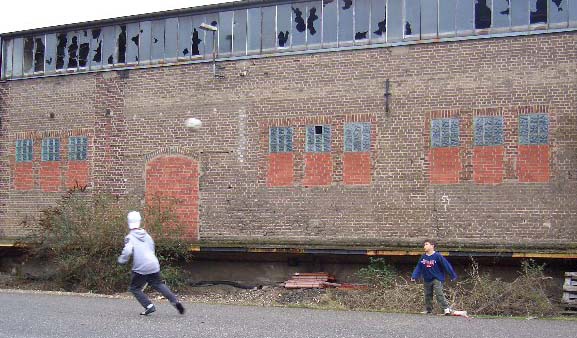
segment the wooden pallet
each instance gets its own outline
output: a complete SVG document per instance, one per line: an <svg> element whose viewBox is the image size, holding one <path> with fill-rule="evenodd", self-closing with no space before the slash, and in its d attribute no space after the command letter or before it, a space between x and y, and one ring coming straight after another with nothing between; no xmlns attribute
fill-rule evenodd
<svg viewBox="0 0 577 338"><path fill-rule="evenodd" d="M562 302L567 310L562 314L569 315L577 315L577 272L565 272L565 281L563 287L563 293Z"/></svg>
<svg viewBox="0 0 577 338"><path fill-rule="evenodd" d="M327 273L321 272L316 273L295 273L289 280L284 283L285 288L324 288L330 286L330 284L336 282L335 277Z"/></svg>

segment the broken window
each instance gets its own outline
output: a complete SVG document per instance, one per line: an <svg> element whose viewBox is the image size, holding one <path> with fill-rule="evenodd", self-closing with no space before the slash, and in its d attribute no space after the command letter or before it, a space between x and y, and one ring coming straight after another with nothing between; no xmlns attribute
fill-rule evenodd
<svg viewBox="0 0 577 338"><path fill-rule="evenodd" d="M57 48L56 69L59 70L64 69L67 61L67 50L66 48L68 44L68 35L65 33L59 33L57 36Z"/></svg>
<svg viewBox="0 0 577 338"><path fill-rule="evenodd" d="M165 31L164 35L165 39L164 44L165 48L164 49L164 57L165 61L172 62L176 61L177 55L177 46L178 24L178 18L167 18L165 24Z"/></svg>
<svg viewBox="0 0 577 338"><path fill-rule="evenodd" d="M262 48L263 52L270 50L276 46L276 6L270 7L262 7Z"/></svg>
<svg viewBox="0 0 577 338"><path fill-rule="evenodd" d="M205 32L198 27L206 20L203 16L196 16L192 18L192 22L191 55L192 56L204 55L205 51ZM208 46L212 49L212 45ZM212 50L211 49L210 54Z"/></svg>
<svg viewBox="0 0 577 338"><path fill-rule="evenodd" d="M505 27L505 28L510 26L510 11L511 13L510 4L510 0L493 0L493 19L492 28L501 28Z"/></svg>
<svg viewBox="0 0 577 338"><path fill-rule="evenodd" d="M419 38L420 34L420 0L405 0L405 12L404 35L405 38Z"/></svg>
<svg viewBox="0 0 577 338"><path fill-rule="evenodd" d="M370 38L373 40L384 40L386 37L386 1L378 0L371 0L371 31Z"/></svg>
<svg viewBox="0 0 577 338"><path fill-rule="evenodd" d="M304 46L306 43L306 8L305 4L301 3L292 4L291 8L292 12L292 46Z"/></svg>
<svg viewBox="0 0 577 338"><path fill-rule="evenodd" d="M574 1L570 1L564 6L564 11L567 11L569 19L569 23L570 21L571 23L572 28L573 26L577 25L577 3Z"/></svg>
<svg viewBox="0 0 577 338"><path fill-rule="evenodd" d="M321 30L322 26L322 22L321 18L322 14L322 8L320 2L316 1L317 2L307 3L307 44L309 48L314 48L320 46L322 39L322 34Z"/></svg>
<svg viewBox="0 0 577 338"><path fill-rule="evenodd" d="M292 143L292 138L293 132L292 128L288 127L271 127L269 130L269 149L270 153L289 152L293 152Z"/></svg>
<svg viewBox="0 0 577 338"><path fill-rule="evenodd" d="M338 0L339 2L339 43L349 41L353 41L354 36L353 17L354 9L353 0Z"/></svg>
<svg viewBox="0 0 577 338"><path fill-rule="evenodd" d="M68 144L68 160L87 160L87 137L69 137Z"/></svg>
<svg viewBox="0 0 577 338"><path fill-rule="evenodd" d="M152 21L144 21L140 23L140 28L139 51L139 63L146 62L150 62L151 54L151 47L152 25Z"/></svg>
<svg viewBox="0 0 577 338"><path fill-rule="evenodd" d="M15 148L15 152L16 162L31 162L33 159L33 140L31 139L23 139L21 140L16 140Z"/></svg>
<svg viewBox="0 0 577 338"><path fill-rule="evenodd" d="M55 138L48 138L42 139L41 160L44 161L60 161L60 148L59 139Z"/></svg>
<svg viewBox="0 0 577 338"><path fill-rule="evenodd" d="M529 23L529 5L528 1L511 1L511 18L512 26L527 26Z"/></svg>
<svg viewBox="0 0 577 338"><path fill-rule="evenodd" d="M89 56L90 68L93 69L98 68L102 66L102 32L100 28L90 30L90 51Z"/></svg>
<svg viewBox="0 0 577 338"><path fill-rule="evenodd" d="M401 39L403 34L403 5L402 1L388 1L387 16L387 41L397 41Z"/></svg>
<svg viewBox="0 0 577 338"><path fill-rule="evenodd" d="M441 119L433 119L431 122L431 147L459 147L459 118L443 118Z"/></svg>
<svg viewBox="0 0 577 338"><path fill-rule="evenodd" d="M127 31L126 25L121 25L117 26L117 57L118 63L122 64L126 63L126 59L127 39L127 34L126 29Z"/></svg>
<svg viewBox="0 0 577 338"><path fill-rule="evenodd" d="M192 17L186 16L188 17L179 17L178 20L178 58L191 58L192 29Z"/></svg>
<svg viewBox="0 0 577 338"><path fill-rule="evenodd" d="M292 9L290 4L286 4L277 6L277 48L287 48L291 46L291 34L292 16L291 18Z"/></svg>
<svg viewBox="0 0 577 338"><path fill-rule="evenodd" d="M331 130L329 125L318 125L314 126L306 126L306 137L305 152L331 152Z"/></svg>
<svg viewBox="0 0 577 338"><path fill-rule="evenodd" d="M211 32L205 32L205 56L212 58L214 46L216 49L214 50L218 53L218 34ZM208 24L219 28L220 30L218 19L219 21L218 14L211 14L205 16L204 22ZM216 39L215 43L213 46L213 40Z"/></svg>
<svg viewBox="0 0 577 338"><path fill-rule="evenodd" d="M491 7L492 3L492 0L475 0L475 29L487 29L491 27L492 13Z"/></svg>
<svg viewBox="0 0 577 338"><path fill-rule="evenodd" d="M438 20L439 28L439 36L453 35L455 31L456 9L457 0L439 0L439 16ZM461 13L458 14L461 15Z"/></svg>
<svg viewBox="0 0 577 338"><path fill-rule="evenodd" d="M344 152L370 152L370 123L346 123L344 130Z"/></svg>
<svg viewBox="0 0 577 338"><path fill-rule="evenodd" d="M6 40L2 40L2 44L3 48L2 53L2 77L3 79L7 78L11 78L13 75L13 48L14 44L12 39L8 39Z"/></svg>
<svg viewBox="0 0 577 338"><path fill-rule="evenodd" d="M24 42L23 38L16 38L15 40L14 38L13 52L13 56L12 60L13 64L13 76L16 77L21 77L23 74L23 52Z"/></svg>
<svg viewBox="0 0 577 338"><path fill-rule="evenodd" d="M534 144L548 144L548 125L549 123L547 114L523 114L519 116L519 125L518 129L519 133L519 144L525 144L523 145Z"/></svg>
<svg viewBox="0 0 577 338"><path fill-rule="evenodd" d="M116 31L114 26L110 26L102 28L102 38L103 42L102 55L102 62L103 66L112 66L116 62L115 58L116 42Z"/></svg>
<svg viewBox="0 0 577 338"><path fill-rule="evenodd" d="M238 10L234 12L233 33L233 50L234 54L241 55L245 55L247 47L247 10Z"/></svg>
<svg viewBox="0 0 577 338"><path fill-rule="evenodd" d="M79 67L84 68L88 67L90 63L89 61L90 45L90 40L89 31L87 30L83 30L79 32L79 42L78 59Z"/></svg>
<svg viewBox="0 0 577 338"><path fill-rule="evenodd" d="M435 1L423 1L422 4L421 11L423 14L421 17L421 39L429 39L437 37L438 15L438 3Z"/></svg>
<svg viewBox="0 0 577 338"><path fill-rule="evenodd" d="M225 12L219 12L219 23L220 23L218 32L219 36L219 47L218 45L219 54L228 54L232 53L233 45L233 20L234 12L230 11Z"/></svg>
<svg viewBox="0 0 577 338"><path fill-rule="evenodd" d="M151 34L151 61L160 61L164 59L165 43L165 20L158 20L152 21Z"/></svg>
<svg viewBox="0 0 577 338"><path fill-rule="evenodd" d="M32 74L34 70L34 66L33 62L34 58L34 39L33 37L29 37L24 39L23 62L23 73L26 74Z"/></svg>
<svg viewBox="0 0 577 338"><path fill-rule="evenodd" d="M370 12L370 0L357 0L355 3L355 31L354 40L357 41L361 40L365 40L369 38Z"/></svg>
<svg viewBox="0 0 577 338"><path fill-rule="evenodd" d="M549 0L530 0L530 24L536 24L547 23L547 1Z"/></svg>
<svg viewBox="0 0 577 338"><path fill-rule="evenodd" d="M457 0L456 19L456 29L459 35L465 35L472 34L474 28L475 18L474 14L475 10L474 6L474 2L470 0Z"/></svg>
<svg viewBox="0 0 577 338"><path fill-rule="evenodd" d="M137 63L139 60L139 48L140 28L139 23L132 23L126 25L126 39L127 37L126 46L126 63Z"/></svg>
<svg viewBox="0 0 577 338"><path fill-rule="evenodd" d="M56 34L47 34L46 37L45 53L44 60L44 71L48 73L54 72L56 68L56 53L57 41Z"/></svg>
<svg viewBox="0 0 577 338"><path fill-rule="evenodd" d="M334 46L337 42L338 34L338 27L337 23L338 13L338 0L323 0L323 22L322 20L323 28L323 46L328 47Z"/></svg>
<svg viewBox="0 0 577 338"><path fill-rule="evenodd" d="M474 124L474 146L495 146L503 144L503 116L487 116L485 117L475 117L473 122Z"/></svg>
<svg viewBox="0 0 577 338"><path fill-rule="evenodd" d="M65 63L67 69L74 70L78 68L78 46L79 48L78 40L78 36L77 32L73 31L67 33L67 43L65 55Z"/></svg>
<svg viewBox="0 0 577 338"><path fill-rule="evenodd" d="M247 54L254 54L260 52L261 44L260 35L261 37L261 17L260 8L251 8L247 10L248 19L247 22Z"/></svg>
<svg viewBox="0 0 577 338"><path fill-rule="evenodd" d="M549 23L557 27L566 27L566 23L568 22L568 14L569 12L567 4L568 0L549 0Z"/></svg>
<svg viewBox="0 0 577 338"><path fill-rule="evenodd" d="M35 46L34 57L34 72L43 72L44 70L44 65L45 45L44 40L45 36L44 35L40 37L35 37L35 41L34 46Z"/></svg>

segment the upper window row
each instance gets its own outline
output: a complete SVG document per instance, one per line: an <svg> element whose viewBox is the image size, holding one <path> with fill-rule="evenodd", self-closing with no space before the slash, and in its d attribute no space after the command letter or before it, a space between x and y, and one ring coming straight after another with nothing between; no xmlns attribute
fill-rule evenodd
<svg viewBox="0 0 577 338"><path fill-rule="evenodd" d="M212 57L213 47L219 57L226 57L307 49L329 48L354 45L377 44L406 40L413 40L484 34L492 32L569 27L577 25L577 0L341 0L317 0L221 12L203 15L186 16L137 22L5 39L2 43L1 79L5 79L55 73L95 70L104 68L159 63L167 63ZM216 32L206 32L199 27L203 22L218 28Z"/></svg>
<svg viewBox="0 0 577 338"><path fill-rule="evenodd" d="M68 160L87 160L87 137L69 137L68 142ZM48 138L42 139L41 156L42 161L60 161L60 140L56 138ZM29 139L23 139L21 140L17 140L15 146L15 154L16 162L29 162L33 161L33 140Z"/></svg>
<svg viewBox="0 0 577 338"><path fill-rule="evenodd" d="M346 123L344 129L344 152L366 152L370 151L370 123ZM305 152L331 152L331 127L328 125L314 125L306 127L306 135ZM293 152L293 128L289 127L273 127L269 129L269 153Z"/></svg>
<svg viewBox="0 0 577 338"><path fill-rule="evenodd" d="M525 114L519 116L518 134L519 138L519 144L526 145L548 144L548 134L549 124L547 114ZM473 128L474 132L473 141L475 146L491 146L502 145L504 141L503 132L503 116L486 116L484 117L475 117L473 121ZM459 118L443 118L431 120L431 147L459 147Z"/></svg>

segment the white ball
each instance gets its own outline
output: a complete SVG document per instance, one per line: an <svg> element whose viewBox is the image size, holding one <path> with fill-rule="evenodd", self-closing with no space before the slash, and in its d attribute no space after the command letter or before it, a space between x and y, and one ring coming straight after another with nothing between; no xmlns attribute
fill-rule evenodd
<svg viewBox="0 0 577 338"><path fill-rule="evenodd" d="M195 129L195 130L200 128L202 125L202 121L196 118L188 118L187 120L186 118L185 124L187 128Z"/></svg>

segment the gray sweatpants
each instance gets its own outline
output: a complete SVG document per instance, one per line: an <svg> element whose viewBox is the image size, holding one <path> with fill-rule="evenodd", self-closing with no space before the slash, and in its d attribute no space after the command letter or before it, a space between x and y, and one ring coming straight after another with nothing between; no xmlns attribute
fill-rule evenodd
<svg viewBox="0 0 577 338"><path fill-rule="evenodd" d="M437 302L444 310L449 307L443 291L443 286L441 281L435 279L430 282L424 282L424 293L425 305L426 311L431 312L433 308L433 293L435 294Z"/></svg>

